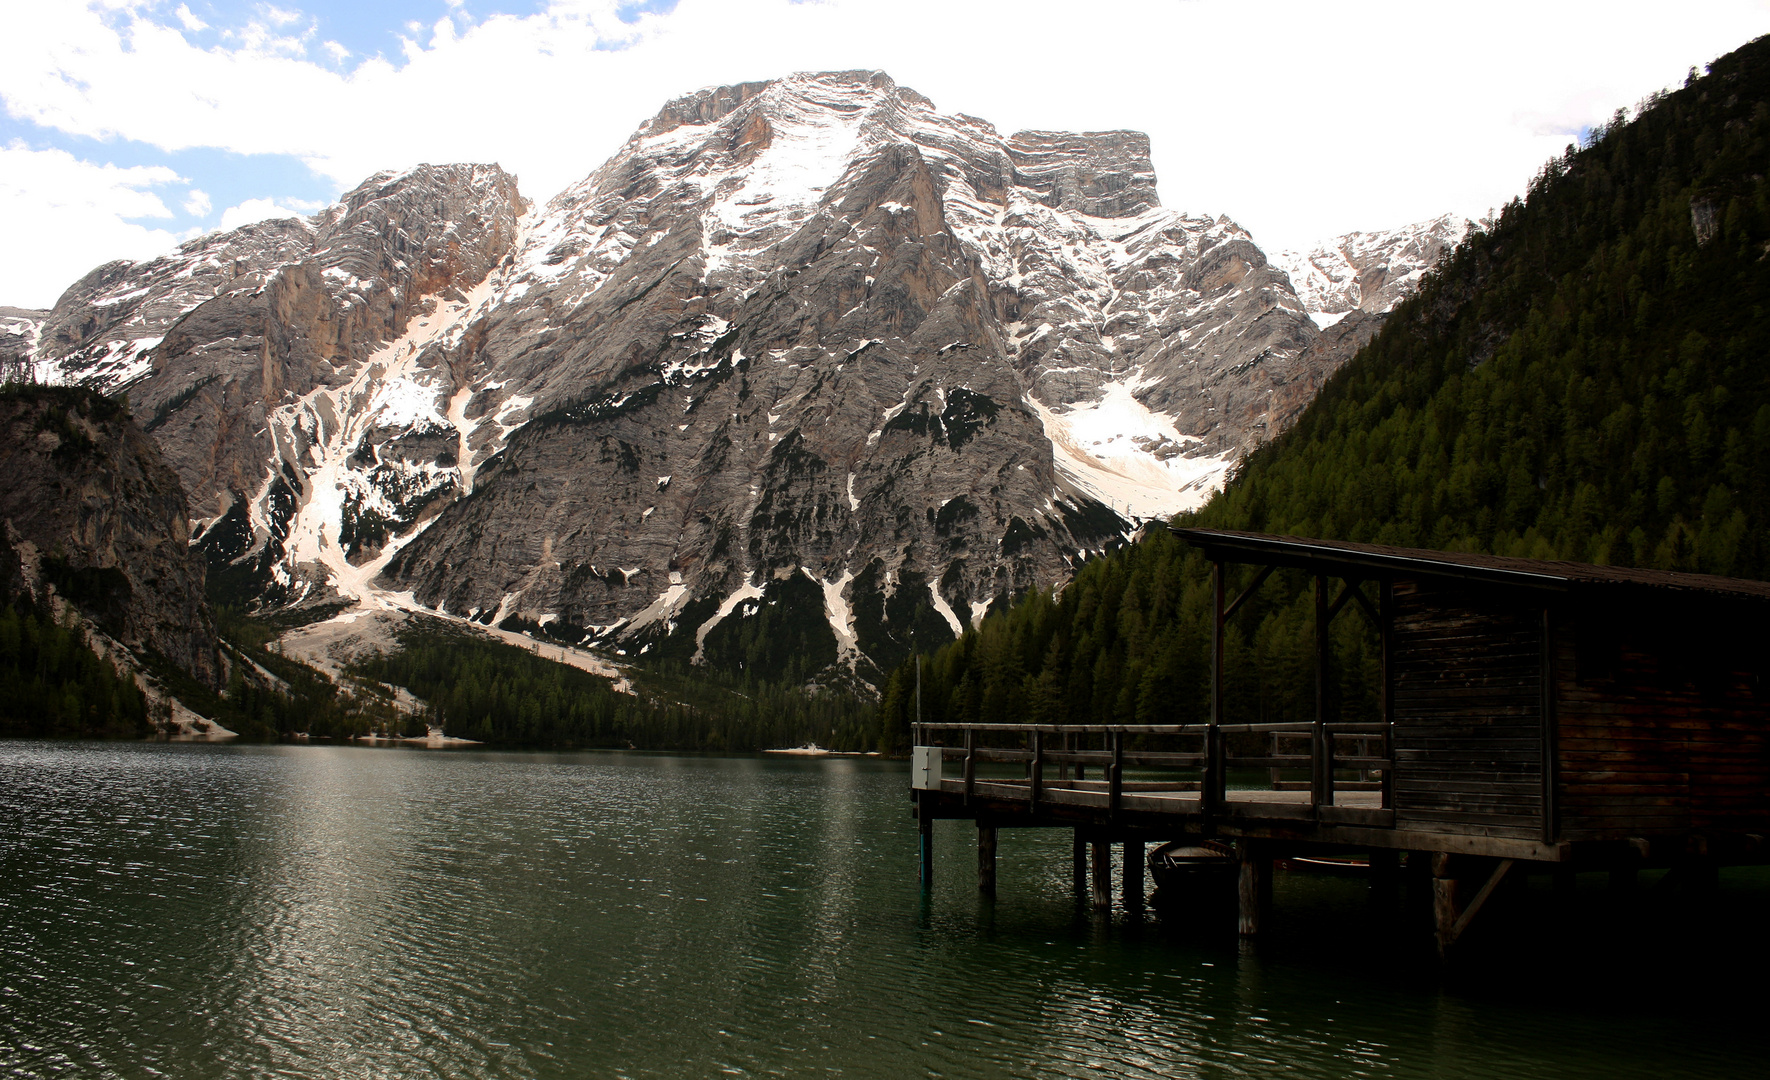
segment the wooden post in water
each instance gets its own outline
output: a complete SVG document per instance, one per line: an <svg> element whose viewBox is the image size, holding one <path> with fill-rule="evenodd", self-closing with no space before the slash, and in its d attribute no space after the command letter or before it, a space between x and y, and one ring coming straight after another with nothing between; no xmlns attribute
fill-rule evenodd
<svg viewBox="0 0 1770 1080"><path fill-rule="evenodd" d="M1237 930L1242 937L1254 937L1260 932L1263 917L1270 901L1271 855L1257 844L1245 841L1238 844L1237 917Z"/></svg>
<svg viewBox="0 0 1770 1080"><path fill-rule="evenodd" d="M1454 939L1454 930L1458 917L1456 902L1456 880L1452 873L1452 858L1448 853L1436 852L1431 855L1433 886L1433 922L1436 942L1440 958L1445 958Z"/></svg>
<svg viewBox="0 0 1770 1080"><path fill-rule="evenodd" d="M1097 839L1092 845L1093 866L1092 881L1092 894L1093 906L1097 911L1111 909L1111 844Z"/></svg>
<svg viewBox="0 0 1770 1080"><path fill-rule="evenodd" d="M925 813L919 820L920 853L919 872L919 879L924 890L932 886L933 855L933 819Z"/></svg>
<svg viewBox="0 0 1770 1080"><path fill-rule="evenodd" d="M1128 839L1123 844L1122 891L1123 901L1127 910L1142 910L1145 898L1145 854L1143 841Z"/></svg>
<svg viewBox="0 0 1770 1080"><path fill-rule="evenodd" d="M980 894L986 897L994 898L996 894L996 861L998 832L994 826L984 824L980 821L977 828L978 840L978 885Z"/></svg>
<svg viewBox="0 0 1770 1080"><path fill-rule="evenodd" d="M1395 894L1401 871L1398 851L1391 849L1378 849L1369 852L1371 899L1381 907L1387 908L1392 906L1395 900Z"/></svg>

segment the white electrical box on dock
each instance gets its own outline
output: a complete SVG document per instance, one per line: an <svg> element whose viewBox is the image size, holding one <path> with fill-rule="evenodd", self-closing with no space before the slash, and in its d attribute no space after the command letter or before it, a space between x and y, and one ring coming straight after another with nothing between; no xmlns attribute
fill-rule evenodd
<svg viewBox="0 0 1770 1080"><path fill-rule="evenodd" d="M926 790L938 790L941 782L942 748L933 746L914 746L912 756L912 788Z"/></svg>

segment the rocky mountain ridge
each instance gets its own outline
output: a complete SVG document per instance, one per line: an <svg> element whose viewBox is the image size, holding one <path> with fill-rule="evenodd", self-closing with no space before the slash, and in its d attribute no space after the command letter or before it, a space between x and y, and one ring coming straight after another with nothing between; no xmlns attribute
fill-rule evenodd
<svg viewBox="0 0 1770 1080"><path fill-rule="evenodd" d="M1161 207L1144 137L1134 132L1008 134L934 104L878 72L838 72L709 89L669 102L601 168L542 207L530 207L497 166L429 166L373 177L322 214L202 237L159 261L106 264L75 284L33 332L38 373L125 392L191 493L194 536L220 578L242 594L278 603L326 592L705 662L783 670L758 644L768 627L797 627L811 665L880 663L957 633L1003 597L1064 580L1082 558L1117 543L1131 520L1197 506L1239 456L1285 427L1350 349L1311 318L1349 293L1299 292L1238 225Z"/></svg>

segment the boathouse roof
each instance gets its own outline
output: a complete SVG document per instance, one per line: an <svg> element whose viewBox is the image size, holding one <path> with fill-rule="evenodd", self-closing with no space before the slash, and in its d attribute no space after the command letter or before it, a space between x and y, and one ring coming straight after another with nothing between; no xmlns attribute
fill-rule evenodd
<svg viewBox="0 0 1770 1080"><path fill-rule="evenodd" d="M1731 578L1701 574L1441 551L1202 528L1173 528L1175 535L1203 549L1208 557L1217 560L1340 572L1351 569L1373 572L1418 574L1550 591L1568 591L1582 587L1640 587L1721 597L1770 600L1770 582Z"/></svg>

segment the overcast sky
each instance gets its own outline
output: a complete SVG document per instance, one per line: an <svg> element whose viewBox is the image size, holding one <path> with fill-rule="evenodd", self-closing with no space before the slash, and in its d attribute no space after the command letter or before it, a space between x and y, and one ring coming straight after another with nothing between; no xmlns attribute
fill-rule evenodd
<svg viewBox="0 0 1770 1080"><path fill-rule="evenodd" d="M1770 29L1770 0L1683 0L1672 2L1226 2L1222 0L800 0L376 0L270 3L5 0L5 62L0 70L0 304L47 307L78 276L107 259L149 257L197 234L266 216L315 210L374 171L426 162L495 161L519 175L525 195L542 200L594 169L667 99L705 85L763 79L798 70L879 68L948 109L987 118L1001 130L1134 128L1150 133L1163 202L1188 211L1229 214L1272 251L1351 231L1396 226L1450 212L1476 217L1521 191L1540 164L1592 124Z"/></svg>

